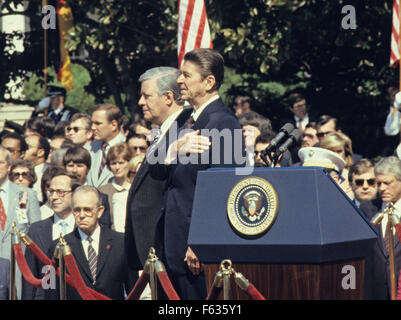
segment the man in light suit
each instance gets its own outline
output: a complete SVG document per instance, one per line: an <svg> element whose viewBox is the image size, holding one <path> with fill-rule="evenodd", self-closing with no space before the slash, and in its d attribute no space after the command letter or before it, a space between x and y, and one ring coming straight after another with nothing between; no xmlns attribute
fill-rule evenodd
<svg viewBox="0 0 401 320"><path fill-rule="evenodd" d="M8 180L8 175L11 165L11 155L4 147L0 146L0 197L1 201L0 208L0 258L10 259L12 224L15 222L18 229L23 232L27 233L32 223L40 220L40 210L38 200L33 190L15 184ZM16 284L18 298L21 296L21 273L17 267Z"/></svg>
<svg viewBox="0 0 401 320"><path fill-rule="evenodd" d="M100 195L97 189L91 186L81 186L75 190L72 196L72 204L75 221L77 227L74 232L67 235L65 239L70 248L82 277L87 286L100 293L105 295L114 300L119 300L124 299L124 291L129 293L139 276L128 269L124 252L124 236L114 231L101 227L98 221L103 212ZM80 300L81 298L75 289L67 286L67 300ZM45 295L47 299L58 299L59 293L58 288L45 290ZM54 250L56 243L53 243L50 252Z"/></svg>
<svg viewBox="0 0 401 320"><path fill-rule="evenodd" d="M159 219L162 200L164 195L166 179L157 180L150 172L150 165L146 157L135 177L130 189L127 204L126 226L125 237L125 248L130 268L141 270L148 256L150 247L155 247L154 239L157 220ZM157 67L148 70L140 76L139 80L141 83L141 95L138 105L142 107L145 120L149 121L156 125L160 126L160 134L157 139L151 147L154 148L156 144L164 144L168 136L170 128L175 121L177 128L182 126L192 112L192 108L183 109L179 87L176 81L181 72L178 69L170 67Z"/></svg>
<svg viewBox="0 0 401 320"><path fill-rule="evenodd" d="M0 259L0 300L8 300L9 298L9 284L10 268L10 264L9 260L1 258Z"/></svg>
<svg viewBox="0 0 401 320"><path fill-rule="evenodd" d="M110 104L101 104L96 107L91 117L93 136L94 140L90 145L88 150L91 154L92 160L92 165L87 177L87 184L98 187L107 183L113 176L112 172L106 167L106 156L109 149L114 145L125 142L126 138L121 131L121 124L122 114L120 110L117 106Z"/></svg>
<svg viewBox="0 0 401 320"><path fill-rule="evenodd" d="M48 191L49 204L54 213L51 217L34 223L30 228L28 235L38 246L46 255L54 240L58 239L61 233L65 235L73 231L75 226L75 221L72 212L71 199L72 193L80 184L78 177L61 169L51 178ZM22 300L44 300L44 293L43 289L39 289L32 286L23 279L22 290ZM26 250L25 255L26 260L29 267L35 277L41 278L45 275L42 272L43 265L30 250Z"/></svg>
<svg viewBox="0 0 401 320"><path fill-rule="evenodd" d="M246 160L245 149L242 137L242 129L233 112L227 108L219 96L218 91L224 79L224 59L217 51L210 49L198 49L189 52L185 55L180 77L177 79L182 97L193 106L194 112L183 128L188 129L192 127L193 131L186 134L171 145L167 157L167 163L173 163L166 166L168 174L168 186L164 211L164 215L160 221L157 232L162 238L165 259L170 277L177 292L182 299L204 299L206 295L206 286L201 264L196 254L187 244L194 194L198 171L205 170L215 167L229 167L244 166ZM198 155L197 164L192 163L186 164L178 160L175 165L171 160L175 157L174 147L176 150L178 159L181 154ZM225 139L219 136L217 141L212 133L223 131L231 133L231 139ZM202 133L201 129L209 129L210 134ZM240 141L234 142L234 136L239 137ZM235 163L236 159L243 161L243 163ZM219 162L212 161L218 158ZM241 158L237 157L239 151Z"/></svg>

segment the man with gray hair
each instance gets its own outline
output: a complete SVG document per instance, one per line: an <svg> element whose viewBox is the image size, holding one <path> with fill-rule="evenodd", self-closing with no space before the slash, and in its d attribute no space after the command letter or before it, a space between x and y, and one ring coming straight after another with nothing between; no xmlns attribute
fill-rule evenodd
<svg viewBox="0 0 401 320"><path fill-rule="evenodd" d="M125 248L129 266L132 270L141 270L148 256L149 248L155 246L155 236L156 224L159 218L162 200L164 195L166 180L156 180L150 173L150 165L147 159L145 159L135 177L130 189L127 204L125 240ZM182 126L189 117L193 108L183 108L179 87L177 80L181 73L178 69L170 67L157 67L148 70L140 76L139 80L141 83L141 96L138 104L142 108L145 119L160 127L159 134L154 140L152 144L149 148L155 148L163 145L168 146L169 132ZM157 249L157 254L161 254Z"/></svg>
<svg viewBox="0 0 401 320"><path fill-rule="evenodd" d="M371 255L367 257L366 264L365 293L365 298L370 299L390 299L391 285L390 279L389 252L388 240L391 235L393 237L395 266L396 286L401 264L401 246L398 238L395 233L395 227L393 234L390 235L387 228L388 222L387 215L384 215L381 221L377 226L378 236L377 240L372 249ZM361 204L361 208L370 220L379 212L383 212L387 204L391 202L394 204L393 223L399 223L401 215L401 160L394 156L381 159L375 166L374 170L379 194L383 203L382 208L371 208L371 210L366 210Z"/></svg>

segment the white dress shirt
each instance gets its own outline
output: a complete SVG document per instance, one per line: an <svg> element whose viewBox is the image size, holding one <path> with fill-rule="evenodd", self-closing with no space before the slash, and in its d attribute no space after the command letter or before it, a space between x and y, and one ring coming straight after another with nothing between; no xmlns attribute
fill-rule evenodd
<svg viewBox="0 0 401 320"><path fill-rule="evenodd" d="M304 118L301 120L299 117L295 116L294 117L296 124L296 128L300 129L299 128L299 123L301 123L302 129L303 130L305 130L306 126L309 122L309 118L308 114L305 114Z"/></svg>
<svg viewBox="0 0 401 320"><path fill-rule="evenodd" d="M130 183L127 187L123 187L115 183L114 178L112 182L113 187L118 191L112 195L113 218L113 227L116 232L125 233L126 210L126 207L128 195L131 185Z"/></svg>
<svg viewBox="0 0 401 320"><path fill-rule="evenodd" d="M397 135L400 131L400 113L398 109L390 105L390 109L385 122L384 130L385 134L389 136L393 136Z"/></svg>
<svg viewBox="0 0 401 320"><path fill-rule="evenodd" d="M100 232L101 230L99 225L98 225L91 236L92 240L91 244L97 256L99 255L100 236ZM89 246L88 235L87 235L78 228L78 231L81 238L81 242L85 253L86 258L88 259L88 248Z"/></svg>
<svg viewBox="0 0 401 320"><path fill-rule="evenodd" d="M62 220L57 214L54 214L54 220L52 230L52 239L55 240L59 239L61 233L62 233L64 237L65 235L70 233L74 230L75 224L75 220L73 214L70 214L66 219ZM63 232L63 228L61 224L62 224L63 220L66 223L66 233Z"/></svg>

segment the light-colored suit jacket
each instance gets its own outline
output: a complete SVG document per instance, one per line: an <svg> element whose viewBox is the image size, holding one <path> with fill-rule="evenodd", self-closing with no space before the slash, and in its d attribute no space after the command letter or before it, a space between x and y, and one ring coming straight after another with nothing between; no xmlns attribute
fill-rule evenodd
<svg viewBox="0 0 401 320"><path fill-rule="evenodd" d="M7 218L4 230L0 230L0 257L10 260L11 248L11 239L12 225L15 221L17 229L22 232L27 233L31 224L40 220L41 217L39 203L34 191L28 188L17 185L9 181L8 200L8 208L6 214ZM22 219L18 220L19 200L19 194L24 191L28 191L28 197L26 205L26 212L27 222L21 223ZM16 280L17 294L20 298L21 290L21 276L18 266L17 269Z"/></svg>
<svg viewBox="0 0 401 320"><path fill-rule="evenodd" d="M102 148L103 141L93 141L90 145L89 151L91 155L91 168L87 176L87 184L92 186L99 187L109 182L109 180L113 177L113 173L105 166L99 178L99 170L102 160L102 151L101 146ZM106 152L113 146L117 144L125 142L126 138L121 132L113 139L109 142L109 146L107 147Z"/></svg>

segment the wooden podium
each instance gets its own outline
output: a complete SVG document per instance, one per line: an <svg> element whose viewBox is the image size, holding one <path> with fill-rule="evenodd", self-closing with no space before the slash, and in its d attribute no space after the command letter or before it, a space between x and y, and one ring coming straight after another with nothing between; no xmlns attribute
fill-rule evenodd
<svg viewBox="0 0 401 320"><path fill-rule="evenodd" d="M249 237L238 232L232 225L227 216L227 199L239 182L248 177L235 174L235 169L217 169L200 172L198 176L188 243L204 264L208 292L211 287L222 260L228 259L232 261L234 270L243 274L260 292L267 299L323 299L327 300L336 299L346 300L363 298L363 287L366 256L377 236L375 229L330 177L325 169L309 167L309 168L259 168L254 170L252 177L260 177L269 182L276 191L278 200L278 212L274 221L266 232L257 236ZM231 276L231 299L245 300L250 298L235 283ZM222 292L219 298L223 298Z"/></svg>

